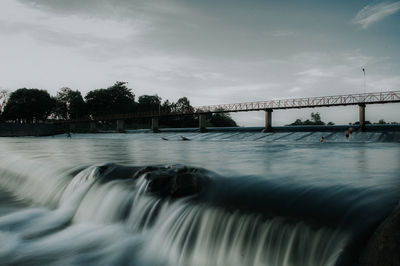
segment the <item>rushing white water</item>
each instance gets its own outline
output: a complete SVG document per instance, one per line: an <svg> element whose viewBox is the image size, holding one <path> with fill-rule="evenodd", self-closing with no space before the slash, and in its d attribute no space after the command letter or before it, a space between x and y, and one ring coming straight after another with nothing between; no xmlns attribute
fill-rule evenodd
<svg viewBox="0 0 400 266"><path fill-rule="evenodd" d="M340 262L349 263L354 260L343 252L348 249L357 250L358 241L383 219L398 201L399 185L397 179L398 165L393 164L400 156L398 144L378 146L373 143L332 143L324 146L305 142L284 144L277 142L262 144L254 133L210 133L202 134L187 134L193 141L186 143L160 140L157 134L107 135L73 136L72 140L61 138L1 139L0 182L0 265L264 265L335 265ZM199 165L210 169L185 168L184 165ZM377 161L371 166L365 165L373 156ZM172 140L177 134L170 133L165 136ZM352 154L362 154L362 162ZM153 168L136 167L149 165L160 165ZM320 162L321 166L308 164L313 161ZM330 154L326 161L320 158ZM368 168L360 172L361 166ZM125 165L109 164L115 162Z"/></svg>

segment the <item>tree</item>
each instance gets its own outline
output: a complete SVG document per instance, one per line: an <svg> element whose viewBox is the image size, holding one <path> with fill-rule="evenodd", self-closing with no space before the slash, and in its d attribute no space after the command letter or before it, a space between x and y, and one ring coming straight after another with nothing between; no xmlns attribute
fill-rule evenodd
<svg viewBox="0 0 400 266"><path fill-rule="evenodd" d="M1 90L0 93L0 120L1 122L2 118L3 111L9 96L9 91L5 90Z"/></svg>
<svg viewBox="0 0 400 266"><path fill-rule="evenodd" d="M190 102L187 97L183 97L179 99L178 100L174 105L174 108L176 112L181 113L192 113L194 112L194 108L190 105Z"/></svg>
<svg viewBox="0 0 400 266"><path fill-rule="evenodd" d="M57 100L55 113L59 116L65 119L75 119L83 116L87 114L87 107L85 102L81 94L78 90L74 91L69 88L64 87L57 93L56 102Z"/></svg>
<svg viewBox="0 0 400 266"><path fill-rule="evenodd" d="M161 97L160 97L157 95L143 95L139 97L138 102L138 110L141 111L160 111L161 107Z"/></svg>
<svg viewBox="0 0 400 266"><path fill-rule="evenodd" d="M4 118L8 120L12 120L26 122L36 122L39 120L45 120L50 114L53 110L55 106L55 101L50 96L48 92L44 90L34 89L21 88L11 93L10 97L4 109Z"/></svg>
<svg viewBox="0 0 400 266"><path fill-rule="evenodd" d="M174 103L170 103L169 100L165 100L162 105L161 108L162 112L166 113L170 113L172 110L173 108L174 110Z"/></svg>
<svg viewBox="0 0 400 266"><path fill-rule="evenodd" d="M223 113L224 109L221 108L216 110L221 112L217 113L214 113L210 115L208 115L208 120L207 122L211 125L209 126L220 127L237 127L237 126L236 122L232 119L229 113Z"/></svg>
<svg viewBox="0 0 400 266"><path fill-rule="evenodd" d="M316 113L312 112L311 115L311 119L314 123L312 124L317 125L325 125L325 123L321 121L321 118L319 113L317 111Z"/></svg>
<svg viewBox="0 0 400 266"><path fill-rule="evenodd" d="M209 121L209 122L212 126L219 127L237 127L237 125L235 121L231 118L230 114L226 113L213 113L211 117Z"/></svg>
<svg viewBox="0 0 400 266"><path fill-rule="evenodd" d="M190 102L187 97L182 97L175 103L171 103L171 111L174 112L184 114L188 114L186 113L193 114L194 112L194 108L195 107L191 106ZM197 121L195 116L193 115L186 115L184 116L180 116L178 119L179 123L177 124L181 127L193 127L197 125L198 125L198 121Z"/></svg>
<svg viewBox="0 0 400 266"><path fill-rule="evenodd" d="M0 113L2 112L4 108L6 103L9 96L9 91L5 90L1 90L0 93Z"/></svg>
<svg viewBox="0 0 400 266"><path fill-rule="evenodd" d="M293 125L303 125L303 123L301 119L296 119L294 123L290 124Z"/></svg>
<svg viewBox="0 0 400 266"><path fill-rule="evenodd" d="M296 119L294 123L290 124L291 125L325 125L325 123L321 121L321 117L319 113L318 112L316 113L312 112L311 115L311 120L308 119L303 122L302 120L298 119ZM332 121L331 123L330 121L330 125L333 125Z"/></svg>
<svg viewBox="0 0 400 266"><path fill-rule="evenodd" d="M124 82L117 81L114 85L106 89L99 89L91 91L85 96L86 101L89 113L96 116L97 115L120 114L132 112L135 107L135 95L131 91L126 85L128 83Z"/></svg>

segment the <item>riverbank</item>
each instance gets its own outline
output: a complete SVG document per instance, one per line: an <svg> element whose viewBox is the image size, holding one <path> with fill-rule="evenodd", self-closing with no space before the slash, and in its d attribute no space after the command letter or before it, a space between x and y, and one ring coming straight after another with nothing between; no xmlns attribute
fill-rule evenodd
<svg viewBox="0 0 400 266"><path fill-rule="evenodd" d="M0 123L0 137L10 137L33 136L47 136L61 134L67 132L68 125L49 124L45 123L31 124L9 123Z"/></svg>

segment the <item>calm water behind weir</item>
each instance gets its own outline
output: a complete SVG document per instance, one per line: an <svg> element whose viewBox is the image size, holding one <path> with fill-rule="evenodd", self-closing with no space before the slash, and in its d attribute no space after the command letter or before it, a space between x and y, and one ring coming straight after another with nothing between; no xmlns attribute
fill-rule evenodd
<svg viewBox="0 0 400 266"><path fill-rule="evenodd" d="M347 142L342 133L295 132L269 133L242 132L180 133L167 132L158 134L148 133L118 134L74 134L70 140L64 135L42 138L0 138L0 265L244 265L356 265L358 254L373 230L398 204L400 197L400 133L356 132ZM323 134L327 140L323 143L318 142ZM191 140L182 142L181 135Z"/></svg>

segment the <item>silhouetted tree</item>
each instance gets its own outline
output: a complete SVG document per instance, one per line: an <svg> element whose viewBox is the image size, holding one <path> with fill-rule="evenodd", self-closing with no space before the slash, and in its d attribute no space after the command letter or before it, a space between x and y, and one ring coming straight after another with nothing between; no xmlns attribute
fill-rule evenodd
<svg viewBox="0 0 400 266"><path fill-rule="evenodd" d="M5 90L1 90L0 93L0 113L2 112L4 108L10 93L8 92L10 91Z"/></svg>
<svg viewBox="0 0 400 266"><path fill-rule="evenodd" d="M126 82L121 82L117 81L114 85L106 89L99 89L91 91L85 96L89 113L93 115L97 115L118 114L128 113L133 111L135 107L135 95L131 91L126 85Z"/></svg>
<svg viewBox="0 0 400 266"><path fill-rule="evenodd" d="M2 114L3 116L3 111L9 96L9 91L5 90L1 90L0 93L0 121L4 120L3 119Z"/></svg>
<svg viewBox="0 0 400 266"><path fill-rule="evenodd" d="M170 103L169 100L165 100L162 105L161 108L162 112L169 113L174 109L174 103Z"/></svg>
<svg viewBox="0 0 400 266"><path fill-rule="evenodd" d="M55 100L51 98L48 92L44 90L34 89L21 88L13 92L10 96L4 109L4 118L7 120L17 120L30 123L35 121L36 122L39 120L45 120L50 114L53 110L55 106Z"/></svg>
<svg viewBox="0 0 400 266"><path fill-rule="evenodd" d="M176 112L183 113L190 113L194 112L194 108L190 105L190 102L187 97L183 97L179 99L178 100L174 105L174 108Z"/></svg>
<svg viewBox="0 0 400 266"><path fill-rule="evenodd" d="M73 119L81 117L87 114L87 107L85 102L81 94L78 90L74 91L69 88L64 87L57 93L56 100L57 101L56 106L55 113L62 118L67 119Z"/></svg>
<svg viewBox="0 0 400 266"><path fill-rule="evenodd" d="M237 127L237 126L236 122L232 119L229 113L213 113L208 119L208 121L207 121L210 126L219 127ZM219 109L219 111L223 111L223 109Z"/></svg>
<svg viewBox="0 0 400 266"><path fill-rule="evenodd" d="M138 102L138 106L137 108L139 112L142 111L160 111L161 109L161 97L160 97L157 95L143 95L139 97Z"/></svg>
<svg viewBox="0 0 400 266"><path fill-rule="evenodd" d="M321 121L321 118L319 113L317 111L316 113L312 112L311 115L311 120L312 120L314 125L325 125L325 123Z"/></svg>
<svg viewBox="0 0 400 266"><path fill-rule="evenodd" d="M290 125L303 125L303 123L301 119L296 119L295 122L294 122Z"/></svg>
<svg viewBox="0 0 400 266"><path fill-rule="evenodd" d="M296 119L294 123L290 124L291 125L325 125L325 123L321 121L321 117L319 113L318 112L316 113L312 112L311 115L311 120L308 119L303 122L302 120L298 119ZM330 122L330 123L334 124L331 122Z"/></svg>
<svg viewBox="0 0 400 266"><path fill-rule="evenodd" d="M231 118L229 114L221 113L216 113L212 115L209 121L209 124L210 122L211 126L220 127L237 127L237 125L235 121Z"/></svg>
<svg viewBox="0 0 400 266"><path fill-rule="evenodd" d="M182 97L175 103L171 103L171 111L174 113L184 113L182 114L189 113L194 113L194 108L195 107L191 106L190 102L187 97ZM185 127L196 127L198 123L197 117L193 115L186 115L178 117L178 120L174 119L176 124L176 126Z"/></svg>

